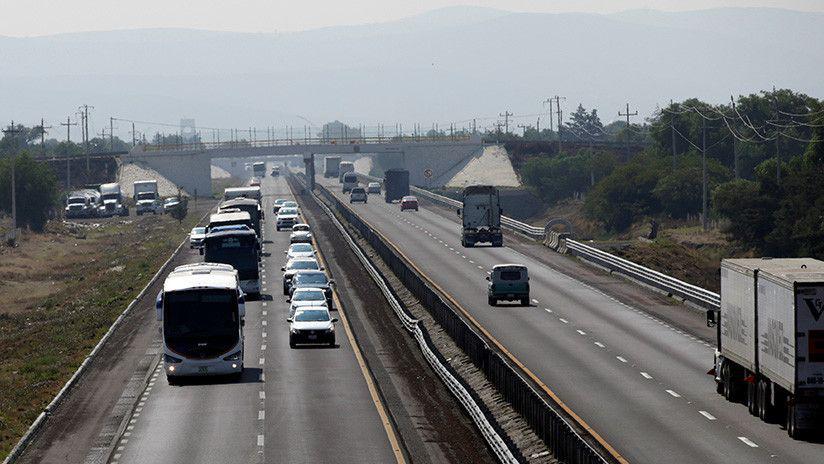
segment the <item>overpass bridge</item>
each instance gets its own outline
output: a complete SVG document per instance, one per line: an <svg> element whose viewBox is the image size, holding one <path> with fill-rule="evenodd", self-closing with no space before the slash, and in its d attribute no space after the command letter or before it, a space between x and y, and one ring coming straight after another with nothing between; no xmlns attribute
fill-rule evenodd
<svg viewBox="0 0 824 464"><path fill-rule="evenodd" d="M301 156L305 162L312 162L317 154L357 155L372 156L380 159L380 165L385 168L402 167L410 170L410 183L421 184L425 183L424 171L429 168L433 173L433 179L436 183L449 172L456 172L474 156L482 152L484 145L480 137L445 136L441 137L399 136L344 139L321 139L315 138L248 141L238 141L165 145L138 145L123 158L124 162L143 162L189 192L211 192L211 166L216 159L256 158L261 159L272 157Z"/></svg>

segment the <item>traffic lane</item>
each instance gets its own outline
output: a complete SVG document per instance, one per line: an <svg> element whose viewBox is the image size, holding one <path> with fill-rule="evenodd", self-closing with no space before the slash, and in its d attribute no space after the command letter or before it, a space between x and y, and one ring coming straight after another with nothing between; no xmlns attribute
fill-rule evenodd
<svg viewBox="0 0 824 464"><path fill-rule="evenodd" d="M818 458L824 449L821 444L792 440L781 427L763 422L749 415L746 409L739 404L731 403L715 393L715 384L711 376L706 374L712 363L713 348L707 343L637 308L626 305L596 289L539 263L532 257L526 256L507 248L460 249L459 227L431 212L397 214L411 227L401 227L396 232L415 231L437 237L436 242L450 252L472 259L486 269L497 263L516 261L529 266L534 299L540 303L539 309L552 309L554 316L565 321L564 326L595 343L603 344L616 362L635 368L638 375L649 376L694 406L692 417L697 427L706 427L706 421L719 425L734 425L739 432L735 437L736 445L750 449L754 443L767 452L801 462ZM423 247L410 247L410 256L419 253L418 258L423 259L437 251L425 252ZM518 356L523 360L527 359L531 352ZM386 214L393 215L391 208Z"/></svg>
<svg viewBox="0 0 824 464"><path fill-rule="evenodd" d="M422 224L426 231L443 224L443 220L431 223L415 223L414 218L424 219L427 214L405 213L401 216L410 222L386 219L396 213L397 205L387 205L381 201L373 202L367 205L356 205L357 210L367 216L372 214L373 218L366 217L372 224L385 232L389 229L389 236L402 237L398 241L406 253L438 281L438 276L449 276L458 281L457 285L445 285L461 302L473 302L467 306L471 313L475 316L498 337L523 361L538 373L540 378L552 380L553 388L568 402L574 404L571 399L579 395L581 385L588 385L587 376L572 382L568 376L557 376L550 372L545 372L547 362L541 354L537 354L533 346L540 346L552 334L540 333L535 338L523 336L524 327L533 327L534 321L518 321L520 313L508 313L504 318L496 318L490 315L495 311L473 311L472 308L489 308L484 298L485 283L481 284L480 288L464 284L467 280L477 282L482 279L490 265L477 264L485 270L479 270L478 277L473 277L474 272L464 273L465 267L457 264L464 259L432 259L432 257L445 257L451 254L467 256L467 261L474 255L473 261L478 262L490 252L507 253L507 248L487 248L459 250L459 242L452 247L449 243L449 238L436 236L434 240L425 232L418 230ZM685 411L676 422L671 424L673 428L665 436L664 440L672 441L672 437L688 429L693 430L685 447L681 447L682 457L686 463L696 458L695 450L704 447L715 450L718 460L731 448L736 450L737 456L748 455L752 453L753 448L736 436L726 436L721 442L717 442L719 436L713 433L707 434L708 422L719 421L717 409L712 413L696 407L693 411ZM688 367L682 366L678 369L672 369L673 360L665 351L657 352L664 346L669 346L673 344L671 339L666 344L643 351L648 356L656 356L664 359L646 363L651 369L622 372L624 379L655 380L646 386L659 395L664 394L671 398L679 399L685 397L683 389L683 373L689 371ZM696 405L696 399L705 400L708 396L712 405L721 409L727 415L728 425L755 420L747 415L746 410L720 400L720 396L714 396L711 377L705 375L705 371L697 371L693 380L698 383L708 383L709 387L698 389L693 398L683 400L692 405ZM636 453L650 443L649 434L659 431L662 425L654 421L640 420L641 428L628 428L624 419L616 443L631 443L625 448L631 448ZM619 334L617 338L631 341L637 338L643 338L647 333L661 331L660 325L626 308L612 308L615 313L639 319L638 323L629 324L629 329L636 328L635 332ZM601 421L596 419L588 420L601 433L610 438L616 417L613 413L602 415L602 409L598 407L593 408L583 397L583 406L573 406L574 410L587 418L603 416ZM785 448L788 437L777 427L759 423L747 428L747 433L754 433L762 440L780 449ZM638 364L623 351L611 353L611 348L605 342L599 342L611 354L607 356L612 362L634 368ZM799 450L789 442L792 453L807 456L815 453L815 446L810 446L805 450ZM668 377L653 370L660 366L676 371L675 377ZM666 379L677 385L680 392L664 385L657 385L658 379ZM494 258L493 263L516 261L521 262L510 254L502 258ZM609 323L602 323L604 333L611 333L617 330ZM655 417L663 420L673 417L669 411L663 411ZM573 338L586 338L576 329L567 331ZM558 321L565 327L573 327L568 318L559 318ZM645 408L646 404L640 403L626 409L632 411ZM693 348L699 345L686 337L680 343L692 343ZM535 342L524 348L520 340L531 340ZM631 404L632 398L622 400L619 404ZM651 447L652 453L660 453L661 449L657 447ZM588 348L603 350L593 342ZM637 434L636 430L647 430L643 437ZM649 379L640 374L650 375L650 372L657 372ZM593 360L589 357L584 365L589 366ZM576 314L584 314L587 312L576 309ZM605 398L619 398L613 393ZM613 377L606 382L616 383ZM625 391L624 394L634 394L634 391ZM538 320L538 324L546 323L546 320ZM633 430L629 436L625 436L628 430ZM664 336L672 339L672 333ZM687 355L687 360L695 357ZM344 198L341 194L335 192L339 197ZM532 291L536 290L534 281ZM551 301L551 297L544 300ZM635 443L640 439L642 443ZM708 418L705 413L714 419Z"/></svg>
<svg viewBox="0 0 824 464"><path fill-rule="evenodd" d="M271 460L285 462L395 462L395 456L354 354L351 344L339 322L336 326L336 348L308 346L289 348L287 316L289 304L281 290L282 276L280 269L284 262L283 252L289 245L289 231L275 231L275 215L271 214L266 220L264 250L271 255L263 259L268 291L272 298L266 305L267 332L264 369L266 412L265 455ZM276 177L263 182L264 204L270 213L275 198L294 199L284 178Z"/></svg>

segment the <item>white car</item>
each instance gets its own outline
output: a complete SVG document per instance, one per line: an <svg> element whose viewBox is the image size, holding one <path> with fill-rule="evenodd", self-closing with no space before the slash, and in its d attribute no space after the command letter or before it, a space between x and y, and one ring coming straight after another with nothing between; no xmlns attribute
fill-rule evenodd
<svg viewBox="0 0 824 464"><path fill-rule="evenodd" d="M308 224L299 223L292 226L292 232L290 235L290 243L312 243L312 235L310 227Z"/></svg>
<svg viewBox="0 0 824 464"><path fill-rule="evenodd" d="M378 182L369 182L367 186L367 193L370 194L380 194L381 192L381 184Z"/></svg>
<svg viewBox="0 0 824 464"><path fill-rule="evenodd" d="M323 289L317 288L301 288L294 291L291 297L288 317L292 317L297 309L298 309L310 306L321 306L328 309L326 298Z"/></svg>
<svg viewBox="0 0 824 464"><path fill-rule="evenodd" d="M288 249L285 252L287 256L287 261L295 258L313 258L317 255L312 245L307 243L296 243L290 245Z"/></svg>
<svg viewBox="0 0 824 464"><path fill-rule="evenodd" d="M285 266L280 269L284 272L283 277L283 294L286 295L290 294L291 281L294 275L299 271L310 270L319 271L323 270L316 259L312 258L296 258L288 261Z"/></svg>
<svg viewBox="0 0 824 464"><path fill-rule="evenodd" d="M293 316L287 319L289 326L289 344L291 348L295 348L299 344L327 344L330 346L335 346L335 333L334 324L338 320L331 317L329 310L321 306L312 306L306 308L298 309Z"/></svg>
<svg viewBox="0 0 824 464"><path fill-rule="evenodd" d="M204 240L206 236L206 227L194 227L191 231L189 235L190 249L201 248L203 245Z"/></svg>
<svg viewBox="0 0 824 464"><path fill-rule="evenodd" d="M293 207L282 206L277 214L276 223L276 230L279 231L283 229L289 229L296 224L300 220L299 216L299 212L297 208Z"/></svg>

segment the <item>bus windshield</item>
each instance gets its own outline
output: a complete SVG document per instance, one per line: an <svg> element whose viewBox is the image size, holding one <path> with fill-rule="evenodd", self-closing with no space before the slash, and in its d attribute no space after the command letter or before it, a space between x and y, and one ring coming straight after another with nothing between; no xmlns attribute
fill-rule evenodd
<svg viewBox="0 0 824 464"><path fill-rule="evenodd" d="M164 313L163 321L164 341L171 350L188 357L205 358L217 356L231 349L239 341L239 320L237 296L235 290L215 289L190 290L171 292L164 295L163 309Z"/></svg>

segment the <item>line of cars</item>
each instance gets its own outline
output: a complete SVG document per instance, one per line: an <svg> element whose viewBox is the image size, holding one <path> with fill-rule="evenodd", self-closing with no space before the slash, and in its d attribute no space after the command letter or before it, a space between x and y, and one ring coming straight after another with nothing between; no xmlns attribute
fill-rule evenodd
<svg viewBox="0 0 824 464"><path fill-rule="evenodd" d="M276 199L273 208L277 215L276 226L278 231L285 229L290 231L290 245L284 252L287 261L281 269L283 273L282 284L283 294L287 296L290 304L286 321L289 325L289 344L291 348L306 344L324 344L332 347L336 345L335 328L336 318L332 318L334 281L328 276L318 260L317 252L314 248L314 238L309 225L300 221L300 210L295 202L283 199Z"/></svg>

